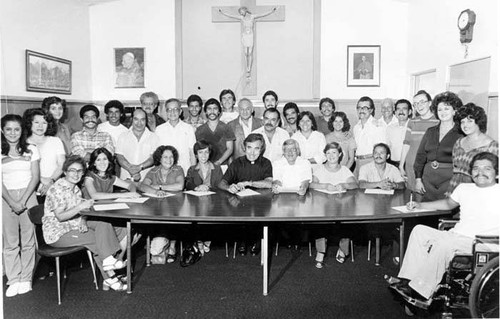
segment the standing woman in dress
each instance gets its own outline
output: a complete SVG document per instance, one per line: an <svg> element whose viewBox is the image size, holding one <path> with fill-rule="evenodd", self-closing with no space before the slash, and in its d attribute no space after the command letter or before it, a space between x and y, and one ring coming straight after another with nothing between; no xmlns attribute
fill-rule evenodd
<svg viewBox="0 0 500 319"><path fill-rule="evenodd" d="M55 137L56 136L60 138L64 146L64 150L68 156L71 152L71 145L70 141L72 133L67 125L63 123L65 118L66 108L66 101L56 96L52 96L44 99L42 103L42 109L43 109L52 115L55 121L57 128Z"/></svg>
<svg viewBox="0 0 500 319"><path fill-rule="evenodd" d="M355 159L354 154L355 154L356 144L354 137L350 129L350 123L345 113L340 111L333 113L328 123L328 126L331 132L325 136L326 142L328 144L334 142L339 144L343 151L343 155L340 164L350 169L354 163Z"/></svg>
<svg viewBox="0 0 500 319"><path fill-rule="evenodd" d="M416 180L415 191L423 195L423 201L431 201L445 198L445 193L448 188L450 180L453 174L452 155L452 151L456 141L462 136L456 117L458 110L462 105L461 99L454 93L448 91L437 95L434 99L432 104L440 122L437 126L429 127L423 137L416 155L414 167Z"/></svg>
<svg viewBox="0 0 500 319"><path fill-rule="evenodd" d="M39 195L39 202L43 203L46 193L49 188L62 174L62 169L65 159L65 152L63 144L59 137L55 137L57 127L52 115L40 108L36 108L26 110L23 117L24 127L24 131L27 136L27 142L37 147L40 157L40 183L37 189L37 195Z"/></svg>
<svg viewBox="0 0 500 319"><path fill-rule="evenodd" d="M37 204L35 190L38 184L40 171L39 164L39 154L36 146L29 145L23 132L22 119L19 115L8 114L1 118L2 168L2 211L3 243L3 259L8 286L5 297L12 297L18 294L23 294L31 291L31 284L35 263L35 236L34 227L26 211Z"/></svg>
<svg viewBox="0 0 500 319"><path fill-rule="evenodd" d="M470 173L470 164L474 156L479 153L484 152L492 153L498 156L498 142L493 139L485 133L487 129L487 116L483 108L472 103L468 103L459 110L458 115L458 119L461 131L465 134L465 137L457 139L452 151L453 163L453 175L447 193L450 194L460 183L473 183Z"/></svg>
<svg viewBox="0 0 500 319"><path fill-rule="evenodd" d="M409 121L407 127L407 131L404 139L400 161L399 169L402 175L406 180L407 188L415 191L415 176L413 168L417 151L423 136L428 128L437 125L439 122L431 108L432 98L425 90L419 90L413 98L413 108L416 112L417 116Z"/></svg>

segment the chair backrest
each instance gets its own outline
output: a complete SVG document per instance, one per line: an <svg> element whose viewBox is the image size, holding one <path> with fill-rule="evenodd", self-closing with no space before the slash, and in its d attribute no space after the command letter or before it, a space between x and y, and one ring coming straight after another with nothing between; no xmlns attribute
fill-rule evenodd
<svg viewBox="0 0 500 319"><path fill-rule="evenodd" d="M44 215L44 204L40 204L33 207L28 210L28 215L30 219L31 222L36 225L41 225L42 223L42 218Z"/></svg>

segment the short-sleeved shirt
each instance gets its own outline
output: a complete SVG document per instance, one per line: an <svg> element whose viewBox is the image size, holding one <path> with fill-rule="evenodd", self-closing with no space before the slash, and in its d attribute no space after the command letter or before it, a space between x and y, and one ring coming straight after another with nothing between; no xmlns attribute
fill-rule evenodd
<svg viewBox="0 0 500 319"><path fill-rule="evenodd" d="M356 143L357 153L356 155L361 156L372 155L374 145L385 142L385 138L384 131L379 125L378 120L370 116L363 126L360 120L354 127L353 132Z"/></svg>
<svg viewBox="0 0 500 319"><path fill-rule="evenodd" d="M325 135L329 134L331 132L328 126L328 121L322 116L318 116L317 118L316 116L317 131L324 134Z"/></svg>
<svg viewBox="0 0 500 319"><path fill-rule="evenodd" d="M235 111L231 112L223 112L219 119L222 122L226 124L227 124L238 117L239 115L239 113Z"/></svg>
<svg viewBox="0 0 500 319"><path fill-rule="evenodd" d="M325 164L320 165L313 166L313 175L318 179L319 183L329 183L335 185L342 183L347 183L349 178L354 177L353 173L345 166L341 166L339 170L335 172L330 171L326 168Z"/></svg>
<svg viewBox="0 0 500 319"><path fill-rule="evenodd" d="M498 195L500 192L500 185L498 184L488 187L479 187L472 183L465 183L457 186L450 196L452 200L460 204L460 220L451 231L473 238L477 235L498 235L500 224L500 211L498 208Z"/></svg>
<svg viewBox="0 0 500 319"><path fill-rule="evenodd" d="M326 141L325 136L321 133L317 131L312 131L308 139L303 135L301 131L298 131L291 137L299 143L301 155L304 159L309 159L313 158L317 164L323 163L326 159L323 151L326 145Z"/></svg>
<svg viewBox="0 0 500 319"><path fill-rule="evenodd" d="M60 138L52 136L46 136L45 143L38 145L34 143L31 144L36 145L39 152L40 158L40 176L46 178L50 178L54 172L57 168L57 157L66 155L63 144Z"/></svg>
<svg viewBox="0 0 500 319"><path fill-rule="evenodd" d="M155 134L158 136L160 145L170 145L176 148L178 152L178 163L186 173L191 165L191 158L193 151L193 147L196 142L195 132L192 126L184 122L179 121L174 128L169 121L160 125L156 128Z"/></svg>
<svg viewBox="0 0 500 319"><path fill-rule="evenodd" d="M265 151L263 155L272 162L276 161L282 158L283 154L283 143L290 138L288 132L281 128L277 127L271 141L269 139L265 131L264 125L251 133L257 133L262 135L265 141L266 145Z"/></svg>
<svg viewBox="0 0 500 319"><path fill-rule="evenodd" d="M212 145L213 151L212 149L211 161L214 162L218 161L221 157L227 150L226 143L228 141L233 141L236 139L234 134L230 127L226 124L220 121L219 121L214 132L209 128L209 122L205 123L196 130L195 135L197 141L204 139ZM227 160L220 164L223 165L228 165L228 160Z"/></svg>
<svg viewBox="0 0 500 319"><path fill-rule="evenodd" d="M78 230L81 219L80 215L77 215L71 219L61 222L57 219L54 212L59 209L59 210L66 211L78 205L82 200L82 192L77 186L69 182L64 178L60 178L51 186L47 192L44 207L44 215L42 219L42 228L44 238L47 244L51 244L57 241L64 234L72 230Z"/></svg>
<svg viewBox="0 0 500 319"><path fill-rule="evenodd" d="M110 177L102 177L95 173L90 171L88 171L86 176L85 177L85 181L89 181L93 183L93 187L94 186L96 191L102 193L113 193L113 186L117 176L113 175ZM90 199L91 197L88 191L84 186L82 190L84 198Z"/></svg>
<svg viewBox="0 0 500 319"><path fill-rule="evenodd" d="M223 178L229 185L241 182L248 181L260 181L273 176L272 173L272 166L270 161L266 158L260 155L255 162L250 162L245 156L241 156L231 163L223 177Z"/></svg>
<svg viewBox="0 0 500 319"><path fill-rule="evenodd" d="M122 124L115 126L111 125L108 120L105 122L98 125L97 130L101 132L106 132L111 135L115 149L117 144L119 136L123 133L129 130Z"/></svg>
<svg viewBox="0 0 500 319"><path fill-rule="evenodd" d="M152 168L146 175L143 181L149 180L151 185L168 185L176 183L178 177L180 176L184 177L184 172L181 166L177 165L172 166L166 177L162 179L161 170L161 164Z"/></svg>
<svg viewBox="0 0 500 319"><path fill-rule="evenodd" d="M82 131L76 132L72 135L71 140L71 153L79 156L83 158L88 153L92 153L95 149L103 147L113 154L114 154L115 150L111 135L105 132L101 132L97 131L93 133L88 132L85 128Z"/></svg>
<svg viewBox="0 0 500 319"><path fill-rule="evenodd" d="M379 182L385 179L387 179L392 182L396 183L405 182L399 170L393 165L386 163L386 167L382 177L380 175L373 161L366 164L361 167L359 173L359 180L368 182L372 183Z"/></svg>
<svg viewBox="0 0 500 319"><path fill-rule="evenodd" d="M40 159L39 152L36 146L32 145L28 145L28 152L19 157L9 157L13 160L9 162L4 164L3 160L10 156L2 155L2 182L8 190L13 190L22 189L26 188L29 184L32 178L31 169L31 163Z"/></svg>
<svg viewBox="0 0 500 319"><path fill-rule="evenodd" d="M149 158L159 146L159 141L158 136L150 131L146 128L139 140L138 140L131 129L121 135L118 140L116 153L125 157L125 159L133 165L139 165ZM125 179L130 178L130 175L122 166L120 178ZM145 176L148 170L143 170L141 173L141 180Z"/></svg>
<svg viewBox="0 0 500 319"><path fill-rule="evenodd" d="M287 159L283 157L277 161L273 162L273 179L281 182L283 188L296 188L298 189L301 183L306 180L311 181L312 179L312 170L311 165L309 161L299 156L296 159L294 165L290 165L287 160Z"/></svg>

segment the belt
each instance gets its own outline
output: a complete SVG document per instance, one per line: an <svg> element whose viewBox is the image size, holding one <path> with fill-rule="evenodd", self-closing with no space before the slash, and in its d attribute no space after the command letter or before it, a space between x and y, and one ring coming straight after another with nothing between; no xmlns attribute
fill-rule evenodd
<svg viewBox="0 0 500 319"><path fill-rule="evenodd" d="M371 154L367 155L357 155L356 158L360 160L366 159L370 159L373 158L373 155Z"/></svg>
<svg viewBox="0 0 500 319"><path fill-rule="evenodd" d="M432 169L445 168L453 168L453 164L451 163L444 163L436 161L431 161L433 162L429 162L431 166Z"/></svg>

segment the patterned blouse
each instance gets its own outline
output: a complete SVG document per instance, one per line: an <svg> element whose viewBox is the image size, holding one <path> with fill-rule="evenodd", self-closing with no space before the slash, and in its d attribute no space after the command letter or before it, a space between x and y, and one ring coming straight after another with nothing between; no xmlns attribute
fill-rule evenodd
<svg viewBox="0 0 500 319"><path fill-rule="evenodd" d="M61 222L57 219L54 212L59 209L66 211L78 205L82 200L82 193L79 187L69 182L64 178L60 178L51 186L47 192L44 208L44 215L42 219L42 226L44 238L47 244L51 244L59 240L61 236L72 230L78 230L79 228L81 218L79 214L69 220Z"/></svg>

